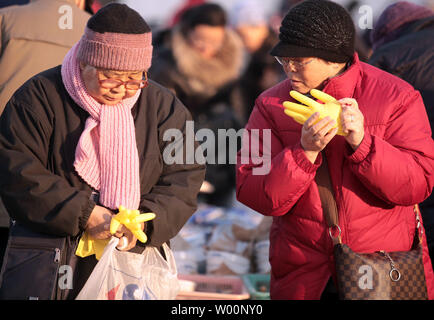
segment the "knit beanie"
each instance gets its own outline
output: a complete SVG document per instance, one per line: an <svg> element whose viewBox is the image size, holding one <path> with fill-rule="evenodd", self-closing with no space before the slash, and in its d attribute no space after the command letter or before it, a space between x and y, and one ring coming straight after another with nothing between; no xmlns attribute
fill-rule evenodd
<svg viewBox="0 0 434 320"><path fill-rule="evenodd" d="M151 67L152 51L152 34L150 28L140 14L124 4L112 3L105 6L89 19L83 36L80 41L77 56L78 60L95 67L113 70L126 71L147 70Z"/></svg>
<svg viewBox="0 0 434 320"><path fill-rule="evenodd" d="M381 45L396 39L399 35L400 28L409 23L419 20L434 16L434 12L428 8L405 1L400 1L389 6L385 9L378 19L370 36L372 45L374 50Z"/></svg>
<svg viewBox="0 0 434 320"><path fill-rule="evenodd" d="M350 15L343 7L333 2L324 0L307 0L295 6L287 13L282 22L280 29L279 37L280 41L271 51L271 55L285 57L316 57L321 58L327 61L340 63L347 62L352 59L355 51L354 47L355 39L355 29L354 24Z"/></svg>

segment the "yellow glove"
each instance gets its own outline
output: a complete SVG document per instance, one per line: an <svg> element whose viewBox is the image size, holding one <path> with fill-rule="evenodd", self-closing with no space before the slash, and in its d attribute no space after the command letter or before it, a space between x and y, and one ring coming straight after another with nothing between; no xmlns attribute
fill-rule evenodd
<svg viewBox="0 0 434 320"><path fill-rule="evenodd" d="M110 230L111 234L115 234L120 224L122 224L130 230L137 239L143 243L146 243L147 239L146 235L141 228L141 223L154 219L157 216L153 213L148 213L140 214L140 210L131 210L127 209L121 205L119 208L119 213L112 218L110 226Z"/></svg>
<svg viewBox="0 0 434 320"><path fill-rule="evenodd" d="M338 127L338 135L344 136L348 135L343 132L340 115L342 110L340 103L333 97L319 90L313 89L310 92L312 96L325 103L322 104L294 90L290 91L290 95L296 100L304 104L304 105L287 101L283 101L284 113L291 117L298 123L302 125L312 115L316 112L319 112L320 116L319 121L327 116L336 121L335 127Z"/></svg>
<svg viewBox="0 0 434 320"><path fill-rule="evenodd" d="M121 206L120 205L118 214L112 218L110 226L110 233L115 234L120 224L125 225L136 237L140 241L144 243L147 241L147 237L141 228L141 223L155 218L155 213L150 213L140 214L139 210L128 210ZM85 257L95 254L97 261L101 258L105 247L109 243L110 239L105 239L103 240L91 238L87 232L85 232L80 240L76 250L76 255L84 258Z"/></svg>
<svg viewBox="0 0 434 320"><path fill-rule="evenodd" d="M97 261L101 258L103 252L110 239L106 239L102 240L93 239L89 236L87 232L85 232L81 238L80 240L75 254L78 256L83 258L91 255L95 254Z"/></svg>

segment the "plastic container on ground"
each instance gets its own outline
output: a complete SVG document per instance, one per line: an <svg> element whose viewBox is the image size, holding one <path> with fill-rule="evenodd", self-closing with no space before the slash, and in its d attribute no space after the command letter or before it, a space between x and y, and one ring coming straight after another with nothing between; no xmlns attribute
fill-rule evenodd
<svg viewBox="0 0 434 320"><path fill-rule="evenodd" d="M250 268L250 260L242 256L235 254L223 251L209 250L206 257L206 272L210 274L221 274L225 269L229 274L238 275L245 274L249 272Z"/></svg>
<svg viewBox="0 0 434 320"><path fill-rule="evenodd" d="M177 269L179 273L188 274L194 274L198 273L199 266L198 265L198 261L193 250L190 250L186 251L173 251L177 267Z"/></svg>
<svg viewBox="0 0 434 320"><path fill-rule="evenodd" d="M250 295L250 300L270 300L270 274L246 274L241 277L245 286Z"/></svg>
<svg viewBox="0 0 434 320"><path fill-rule="evenodd" d="M270 242L269 240L265 240L263 241L257 242L254 247L254 252L256 267L256 272L259 273L269 273L271 270L271 266L269 262L269 250Z"/></svg>
<svg viewBox="0 0 434 320"><path fill-rule="evenodd" d="M246 300L250 298L250 294L245 287L242 279L237 276L221 276L199 275L186 275L178 274L178 279L183 280L191 281L195 283L195 291L180 291L175 299L180 300Z"/></svg>
<svg viewBox="0 0 434 320"><path fill-rule="evenodd" d="M188 221L203 226L213 226L221 224L225 224L228 223L225 209L221 207L214 206L208 205L200 205L196 211Z"/></svg>
<svg viewBox="0 0 434 320"><path fill-rule="evenodd" d="M207 242L208 234L211 233L212 228L205 227L191 223L188 223L180 230L179 235L184 240L191 246L189 247L197 247L204 246Z"/></svg>
<svg viewBox="0 0 434 320"><path fill-rule="evenodd" d="M179 280L180 290L180 291L187 292L191 292L195 291L196 283L194 281L184 280Z"/></svg>

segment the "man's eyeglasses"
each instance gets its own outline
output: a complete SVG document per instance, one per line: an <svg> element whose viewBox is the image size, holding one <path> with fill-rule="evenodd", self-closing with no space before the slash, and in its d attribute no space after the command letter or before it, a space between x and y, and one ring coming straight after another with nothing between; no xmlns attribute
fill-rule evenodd
<svg viewBox="0 0 434 320"><path fill-rule="evenodd" d="M296 68L296 69L300 69L304 67L306 65L312 62L315 58L313 58L307 61L303 62L293 60L287 57L281 57L275 56L275 58L279 64L283 66L284 67L288 67L288 65L289 65Z"/></svg>
<svg viewBox="0 0 434 320"><path fill-rule="evenodd" d="M112 89L120 87L121 85L125 85L126 90L138 90L147 86L148 84L147 72L144 72L144 79L140 80L133 80L123 81L119 79L107 79L99 80L99 83L102 88L108 89Z"/></svg>

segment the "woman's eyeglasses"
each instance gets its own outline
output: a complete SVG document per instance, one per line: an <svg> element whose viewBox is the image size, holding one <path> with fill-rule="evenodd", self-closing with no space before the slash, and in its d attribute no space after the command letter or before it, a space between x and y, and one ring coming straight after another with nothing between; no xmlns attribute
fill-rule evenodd
<svg viewBox="0 0 434 320"><path fill-rule="evenodd" d="M313 58L305 62L301 62L299 61L293 60L287 57L281 57L275 56L275 58L279 64L285 67L291 66L297 68L295 69L300 69L302 68L313 61L316 58Z"/></svg>
<svg viewBox="0 0 434 320"><path fill-rule="evenodd" d="M143 88L147 86L148 84L147 72L144 72L144 79L140 80L133 80L123 81L119 79L107 79L99 80L99 83L102 88L108 89L112 89L117 88L123 85L125 85L126 90L138 90Z"/></svg>

